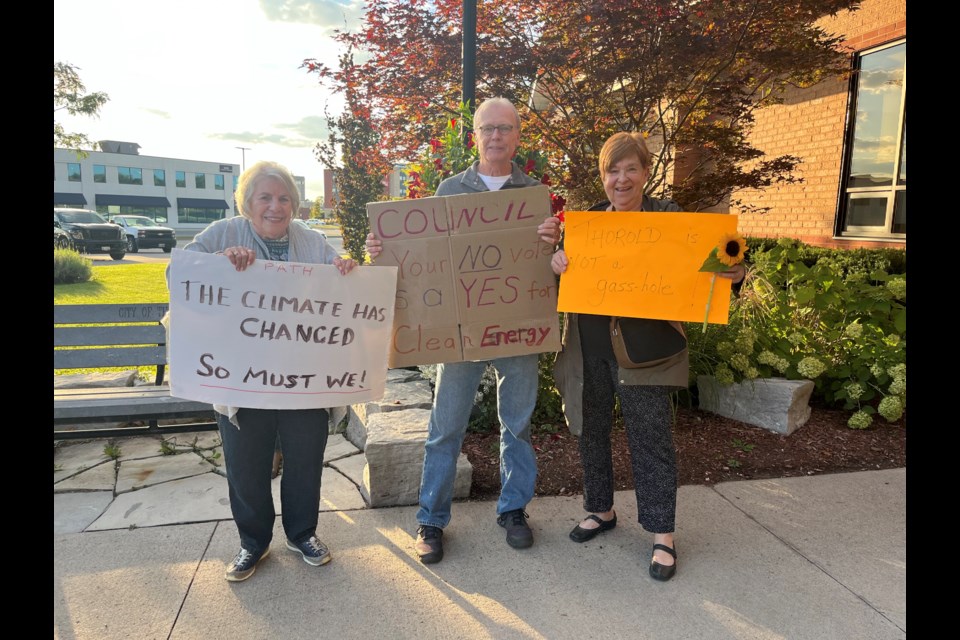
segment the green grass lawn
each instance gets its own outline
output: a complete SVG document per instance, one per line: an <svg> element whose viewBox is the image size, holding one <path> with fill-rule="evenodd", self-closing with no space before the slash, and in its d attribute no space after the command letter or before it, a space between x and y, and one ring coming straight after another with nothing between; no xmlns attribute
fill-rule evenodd
<svg viewBox="0 0 960 640"><path fill-rule="evenodd" d="M54 304L108 304L169 302L169 293L166 285L165 274L166 263L92 266L93 277L88 282L73 284L54 285Z"/></svg>

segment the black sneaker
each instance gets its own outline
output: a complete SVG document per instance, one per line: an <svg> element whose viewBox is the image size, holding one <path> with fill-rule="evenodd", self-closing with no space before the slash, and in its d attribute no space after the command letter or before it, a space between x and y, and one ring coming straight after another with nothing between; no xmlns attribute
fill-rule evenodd
<svg viewBox="0 0 960 640"><path fill-rule="evenodd" d="M262 554L256 555L245 549L241 548L235 557L227 567L225 577L227 581L237 582L245 580L252 576L256 569L258 563L269 555L270 550L269 546Z"/></svg>
<svg viewBox="0 0 960 640"><path fill-rule="evenodd" d="M415 549L420 561L424 564L430 564L440 562L443 557L443 551L442 540L443 530L437 527L428 525L420 525L418 528L418 533L415 545Z"/></svg>
<svg viewBox="0 0 960 640"><path fill-rule="evenodd" d="M287 548L293 551L299 552L306 563L315 566L320 566L327 563L331 560L331 555L328 547L314 536L312 536L302 541L296 543L288 539L286 543Z"/></svg>
<svg viewBox="0 0 960 640"><path fill-rule="evenodd" d="M532 532L527 524L526 519L530 517L525 513L523 509L516 509L499 515L497 519L498 524L506 529L506 540L509 545L514 548L527 548L533 545L533 537Z"/></svg>

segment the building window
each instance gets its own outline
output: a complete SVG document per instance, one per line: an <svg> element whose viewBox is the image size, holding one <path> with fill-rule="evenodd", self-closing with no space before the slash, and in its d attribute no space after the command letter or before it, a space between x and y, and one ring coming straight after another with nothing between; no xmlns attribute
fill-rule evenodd
<svg viewBox="0 0 960 640"><path fill-rule="evenodd" d="M906 238L906 126L905 103L906 71L906 41L862 52L857 58L852 90L850 126L839 231L840 235L902 239Z"/></svg>
<svg viewBox="0 0 960 640"><path fill-rule="evenodd" d="M181 188L185 188L186 186L185 171L176 171L175 177L176 181L176 187Z"/></svg>
<svg viewBox="0 0 960 640"><path fill-rule="evenodd" d="M162 187L166 187L165 174L165 170L159 169L154 169L153 174L154 186Z"/></svg>
<svg viewBox="0 0 960 640"><path fill-rule="evenodd" d="M118 180L119 184L125 184L142 185L142 171L140 168L118 167Z"/></svg>
<svg viewBox="0 0 960 640"><path fill-rule="evenodd" d="M197 173L195 176L195 185L197 189L205 189L205 174L201 173Z"/></svg>
<svg viewBox="0 0 960 640"><path fill-rule="evenodd" d="M67 163L67 169L68 181L73 182L81 182L81 168L79 163Z"/></svg>
<svg viewBox="0 0 960 640"><path fill-rule="evenodd" d="M216 190L224 190L224 176L221 174L214 174L214 186Z"/></svg>
<svg viewBox="0 0 960 640"><path fill-rule="evenodd" d="M93 178L95 183L106 183L106 173L104 165L93 165Z"/></svg>
<svg viewBox="0 0 960 640"><path fill-rule="evenodd" d="M178 211L178 223L194 223L207 224L225 217L225 210L221 208L204 208L180 207Z"/></svg>

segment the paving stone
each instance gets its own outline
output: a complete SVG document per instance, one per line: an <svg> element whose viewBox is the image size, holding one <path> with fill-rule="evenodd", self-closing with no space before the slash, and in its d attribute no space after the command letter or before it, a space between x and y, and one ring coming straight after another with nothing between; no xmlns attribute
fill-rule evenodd
<svg viewBox="0 0 960 640"><path fill-rule="evenodd" d="M364 469L366 465L366 460L365 456L361 454L356 455L331 461L329 465L349 480L349 481L360 489L362 497L369 503L369 499L364 490L363 480L364 474Z"/></svg>
<svg viewBox="0 0 960 640"><path fill-rule="evenodd" d="M54 534L78 533L83 531L103 513L113 500L114 496L112 491L77 492L54 494Z"/></svg>
<svg viewBox="0 0 960 640"><path fill-rule="evenodd" d="M120 447L121 453L119 459L121 462L129 460L148 458L162 455L161 446L161 438L158 436L140 436L142 437L121 438L115 439L115 444Z"/></svg>
<svg viewBox="0 0 960 640"><path fill-rule="evenodd" d="M214 473L206 473L199 476L171 481L118 495L102 515L85 530L92 531L136 527L145 527L216 520L232 520L226 479Z"/></svg>
<svg viewBox="0 0 960 640"><path fill-rule="evenodd" d="M114 492L117 474L115 461L108 459L108 460L78 473L54 484L55 493L71 491L107 491Z"/></svg>
<svg viewBox="0 0 960 640"><path fill-rule="evenodd" d="M103 451L106 440L97 440L88 441L62 441L59 445L54 447L54 467L59 470L54 471L54 482L75 474L82 469L89 468L111 459Z"/></svg>
<svg viewBox="0 0 960 640"><path fill-rule="evenodd" d="M117 477L116 492L120 494L174 480L211 472L214 467L201 457L191 452L180 454L125 462L121 463Z"/></svg>
<svg viewBox="0 0 960 640"><path fill-rule="evenodd" d="M341 458L361 453L363 452L350 442L341 434L334 434L329 436L326 448L324 454L324 463Z"/></svg>
<svg viewBox="0 0 960 640"><path fill-rule="evenodd" d="M357 486L346 477L333 468L329 467L324 467L321 480L321 501L319 509L320 512L343 510L362 509L366 508L366 504ZM272 492L276 514L282 514L282 507L280 493L282 473L278 477L272 480Z"/></svg>

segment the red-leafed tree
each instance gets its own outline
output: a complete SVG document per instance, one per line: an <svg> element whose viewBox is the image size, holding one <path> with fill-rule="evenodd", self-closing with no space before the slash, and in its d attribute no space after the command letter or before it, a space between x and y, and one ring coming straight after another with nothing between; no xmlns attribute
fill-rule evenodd
<svg viewBox="0 0 960 640"><path fill-rule="evenodd" d="M749 143L748 134L756 110L779 101L788 86L808 86L849 68L838 37L814 26L818 18L859 7L860 0L586 0L576 3L523 0L487 0L477 5L477 99L502 95L520 106L525 138L535 139L557 174L556 187L565 192L574 208L585 205L601 197L596 155L608 136L623 129L647 133L655 161L648 191L677 198L687 210L713 207L738 189L762 187L782 181L794 181L791 172L801 159L791 155L769 157ZM461 0L370 0L361 30L336 36L342 42L367 56L356 77L364 86L363 99L381 121L382 143L396 161L412 160L420 147L440 132L433 128L457 108L461 83Z"/></svg>

